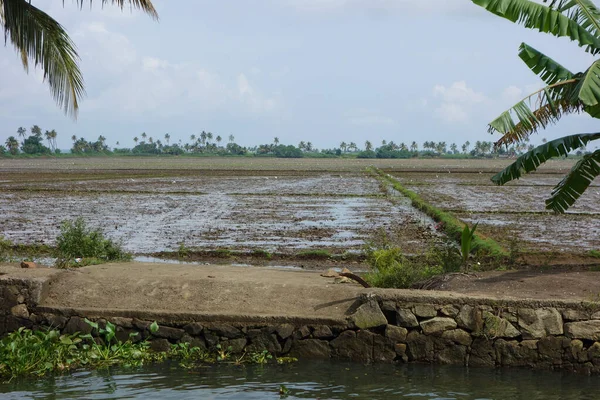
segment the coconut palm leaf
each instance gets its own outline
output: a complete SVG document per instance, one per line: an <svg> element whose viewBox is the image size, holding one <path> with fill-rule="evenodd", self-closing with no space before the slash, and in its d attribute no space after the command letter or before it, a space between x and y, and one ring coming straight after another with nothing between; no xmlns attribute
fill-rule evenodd
<svg viewBox="0 0 600 400"><path fill-rule="evenodd" d="M542 78L547 85L552 85L558 82L573 78L574 74L557 62L525 43L522 43L519 49L519 56L534 73Z"/></svg>
<svg viewBox="0 0 600 400"><path fill-rule="evenodd" d="M75 47L63 27L47 14L33 6L28 0L0 0L0 25L4 31L5 43L9 39L20 55L24 67L27 71L31 60L44 71L44 78L48 83L52 94L57 103L64 109L66 113L76 117L79 105L79 100L84 94L84 87L83 78L78 66L79 58ZM150 0L99 0L103 6L107 4L115 5L123 9L127 3L132 8L140 9L158 20L158 15ZM75 0L79 7L83 6L84 0ZM90 0L90 5L94 2Z"/></svg>
<svg viewBox="0 0 600 400"><path fill-rule="evenodd" d="M551 141L539 146L519 157L517 160L502 171L492 177L491 180L498 185L503 185L510 181L520 178L523 174L535 171L541 164L554 157L566 156L572 151L584 146L589 142L595 140L600 139L600 133L594 133L592 134L579 134L567 136Z"/></svg>
<svg viewBox="0 0 600 400"><path fill-rule="evenodd" d="M595 178L600 175L600 149L592 153L584 155L582 159L577 162L570 171L553 190L550 198L546 200L546 208L551 209L558 213L563 213L584 193Z"/></svg>
<svg viewBox="0 0 600 400"><path fill-rule="evenodd" d="M586 50L592 54L596 54L600 52L600 40L592 28L583 16L576 15L574 10L581 9L581 13L586 14L590 14L589 8L583 1L579 0L579 8L570 7L566 9L567 4L563 4L563 11L567 12L566 16L560 11L539 3L529 0L471 0L476 4L497 15L516 23L522 24L528 28L551 34L558 37L568 37L572 40L578 42L581 47L585 46Z"/></svg>
<svg viewBox="0 0 600 400"><path fill-rule="evenodd" d="M27 69L28 60L32 60L36 66L40 65L55 100L67 113L76 116L79 98L84 94L83 78L77 63L79 59L77 52L73 43L62 26L47 14L33 6L27 0L0 0L3 11L2 25L4 29L5 39L8 38L20 54L24 65Z"/></svg>
<svg viewBox="0 0 600 400"><path fill-rule="evenodd" d="M132 8L140 9L148 14L155 19L158 20L158 14L153 5L151 0L97 0L101 2L102 6L108 3L115 5L123 10L127 3ZM81 8L86 1L87 0L76 0ZM93 0L89 0L90 6L93 4Z"/></svg>

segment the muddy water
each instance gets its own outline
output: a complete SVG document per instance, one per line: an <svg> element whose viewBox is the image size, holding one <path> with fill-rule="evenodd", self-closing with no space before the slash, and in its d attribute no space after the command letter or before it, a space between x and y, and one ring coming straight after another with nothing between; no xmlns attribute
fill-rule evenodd
<svg viewBox="0 0 600 400"><path fill-rule="evenodd" d="M366 366L348 363L317 361L289 365L245 366L240 367L223 365L186 369L167 363L133 370L117 368L52 377L15 380L6 384L0 384L0 396L4 399L123 399L261 399L358 399L381 400L406 398L427 399L472 399L581 400L597 399L600 383L597 378L542 371L475 369L419 365L392 366L388 365ZM280 396L279 391L282 384L288 389L288 396Z"/></svg>
<svg viewBox="0 0 600 400"><path fill-rule="evenodd" d="M5 217L0 222L0 231L8 239L18 243L52 243L59 231L60 221L81 216L92 226L102 228L109 237L121 241L128 251L140 254L176 250L183 241L188 248L207 249L227 248L239 250L265 249L276 252L290 252L302 249L328 249L336 253L360 250L373 231L391 226L404 228L403 250L408 253L424 251L437 236L431 230L432 222L404 202L393 203L381 196L377 182L364 174L313 173L307 176L293 176L254 175L235 177L184 177L136 178L37 182L20 182L5 186L6 190L0 200L0 211Z"/></svg>
<svg viewBox="0 0 600 400"><path fill-rule="evenodd" d="M562 178L560 173L530 175L509 185L501 187L493 185L489 180L491 173L414 173L404 172L393 175L408 188L416 192L427 201L441 209L450 211L463 221L470 223L479 222L479 232L491 237L508 248L513 243L518 243L519 250L536 251L564 251L582 254L600 247L600 182L593 182L589 189L565 215L555 215L545 209L545 200L551 195L552 189Z"/></svg>

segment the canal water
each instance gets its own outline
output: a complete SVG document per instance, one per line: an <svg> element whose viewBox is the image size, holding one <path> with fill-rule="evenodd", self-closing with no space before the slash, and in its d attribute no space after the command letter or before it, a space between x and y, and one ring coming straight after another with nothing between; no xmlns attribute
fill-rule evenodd
<svg viewBox="0 0 600 400"><path fill-rule="evenodd" d="M0 399L241 399L364 399L469 399L580 400L600 398L600 378L590 377L565 373L522 369L499 370L421 365L405 365L401 366L383 365L365 366L360 364L335 362L301 362L288 365L207 365L186 369L174 362L134 369L116 368L92 371L80 371L69 374L40 378L16 379L10 382L0 384ZM279 394L282 384L288 389L287 395Z"/></svg>

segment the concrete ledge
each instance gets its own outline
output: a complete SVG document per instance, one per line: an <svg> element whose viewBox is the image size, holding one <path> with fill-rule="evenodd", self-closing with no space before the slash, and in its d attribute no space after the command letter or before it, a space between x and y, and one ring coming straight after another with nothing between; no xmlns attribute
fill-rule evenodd
<svg viewBox="0 0 600 400"><path fill-rule="evenodd" d="M4 334L22 326L34 329L52 327L67 333L78 331L97 334L84 318L106 324L108 320L117 327L118 337L126 341L132 331L155 342L157 347L184 342L207 349L230 348L235 352L266 350L277 356L289 355L304 358L335 358L366 362L406 363L416 362L495 367L522 367L565 370L589 374L600 374L600 304L582 301L504 299L445 292L428 292L405 290L366 289L350 284L337 284L314 273L280 271L266 268L202 267L135 264L119 264L84 268L76 271L23 271L2 266L0 280L0 333ZM148 331L152 321L157 321L161 328L155 334Z"/></svg>

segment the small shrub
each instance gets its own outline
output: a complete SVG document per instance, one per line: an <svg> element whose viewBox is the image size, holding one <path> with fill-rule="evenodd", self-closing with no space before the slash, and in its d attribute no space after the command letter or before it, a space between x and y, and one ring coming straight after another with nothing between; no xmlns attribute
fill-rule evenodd
<svg viewBox="0 0 600 400"><path fill-rule="evenodd" d="M188 257L190 253L190 250L187 246L186 248L185 242L182 241L179 245L177 253L179 258L186 258Z"/></svg>
<svg viewBox="0 0 600 400"><path fill-rule="evenodd" d="M440 266L430 266L414 263L405 258L402 254L400 249L396 247L392 248L371 250L367 255L367 260L373 270L365 276L366 281L373 286L387 288L408 288L418 281L424 280L444 272Z"/></svg>
<svg viewBox="0 0 600 400"><path fill-rule="evenodd" d="M109 261L115 261L131 259L131 255L125 252L122 248L120 244L104 237L104 234L99 229L92 229L87 227L83 218L79 217L74 221L67 220L62 222L60 230L60 234L57 238L57 248L56 252L57 260L57 266L62 267L68 266L96 264Z"/></svg>
<svg viewBox="0 0 600 400"><path fill-rule="evenodd" d="M442 244L433 245L425 255L426 265L439 267L445 273L459 272L463 264L463 260L460 251L454 243L448 241Z"/></svg>

